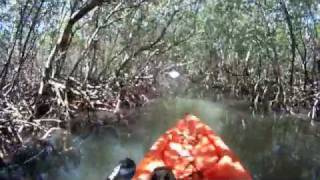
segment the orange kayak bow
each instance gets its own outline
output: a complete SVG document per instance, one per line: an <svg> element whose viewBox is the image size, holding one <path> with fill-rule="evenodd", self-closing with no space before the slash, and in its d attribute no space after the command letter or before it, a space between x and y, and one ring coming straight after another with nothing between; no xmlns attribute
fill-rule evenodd
<svg viewBox="0 0 320 180"><path fill-rule="evenodd" d="M222 140L222 139L213 132L210 127L203 123L196 117L192 115L186 115L185 117L177 122L176 126L168 130L154 143L149 152L145 155L143 159L137 167L135 177L134 175L133 180L147 180L151 179L152 173L156 168L163 167L171 169L176 179L181 180L252 180L251 176L247 170L242 166L239 160L235 155Z"/></svg>

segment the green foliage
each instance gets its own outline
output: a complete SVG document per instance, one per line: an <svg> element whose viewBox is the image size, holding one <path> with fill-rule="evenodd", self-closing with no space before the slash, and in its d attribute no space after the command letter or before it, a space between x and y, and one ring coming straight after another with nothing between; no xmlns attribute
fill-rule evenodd
<svg viewBox="0 0 320 180"><path fill-rule="evenodd" d="M156 67L165 67L170 64L185 63L185 70L195 75L202 71L206 74L213 74L219 71L219 76L240 75L246 70L250 70L250 79L257 79L255 75L260 74L269 79L282 79L287 82L286 76L277 77L281 74L286 74L292 53L290 47L291 41L285 15L280 2L285 4L291 20L295 37L297 42L296 46L297 52L295 67L297 72L302 72L301 63L306 61L308 65L305 72L310 73L315 70L312 57L316 57L312 49L316 49L315 39L319 39L318 35L320 31L319 18L319 7L316 0L299 1L295 0L231 0L227 1L221 0L162 0L149 2L130 1L106 3L84 16L73 28L73 36L67 58L69 64L74 64L80 57L80 52L88 48L88 52L84 54L77 72L79 77L84 77L87 72L83 71L90 66L93 70L89 76L105 79L111 78L110 74L126 74L133 76L140 72L145 72ZM42 54L43 59L47 58L51 50L59 39L62 28L67 25L68 19L78 9L86 5L86 1L69 1L61 0L49 1L45 0L35 32L37 38L35 50L39 50L48 54ZM0 36L3 47L9 47L14 38L10 38L18 27L20 17L19 12L23 8L23 4L11 0L0 10ZM26 15L34 16L38 2L30 0L30 4L26 8ZM27 18L23 23L21 39L25 38L31 23ZM88 41L98 28L98 33L93 37L97 46L88 47ZM73 66L62 66L64 73L68 73ZM217 76L207 77L207 80L217 81ZM303 52L307 52L306 58L301 56ZM277 69L278 73L274 73L272 69Z"/></svg>

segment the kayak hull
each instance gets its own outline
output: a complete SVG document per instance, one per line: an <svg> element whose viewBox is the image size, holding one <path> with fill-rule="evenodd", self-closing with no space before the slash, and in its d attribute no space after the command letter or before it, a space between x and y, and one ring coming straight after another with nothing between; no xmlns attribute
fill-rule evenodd
<svg viewBox="0 0 320 180"><path fill-rule="evenodd" d="M186 115L183 119L179 120L175 126L167 131L159 137L138 165L133 180L146 180L151 179L153 170L160 167L165 167L171 169L176 179L183 180L241 180L251 180L252 178L249 172L244 168L239 159L223 141L219 136L215 134L211 128L202 122L196 116L190 115Z"/></svg>

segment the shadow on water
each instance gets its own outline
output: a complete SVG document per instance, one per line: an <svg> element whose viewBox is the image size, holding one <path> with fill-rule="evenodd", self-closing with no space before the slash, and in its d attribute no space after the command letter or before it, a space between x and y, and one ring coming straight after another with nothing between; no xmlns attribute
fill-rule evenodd
<svg viewBox="0 0 320 180"><path fill-rule="evenodd" d="M171 99L161 99L156 101L137 112L137 117L131 124L129 129L121 129L117 127L106 127L105 129L93 134L78 144L81 152L81 162L79 167L67 173L60 173L56 179L69 179L82 180L86 179L99 180L104 178L120 160L129 157L138 162L156 139L161 134L175 123L177 119L182 117L184 113L189 112L198 116L223 138L226 144L237 153L242 162L252 173L255 179L304 179L313 180L320 179L320 155L318 152L320 148L319 129L317 126L310 127L309 123L289 117L269 116L254 116L248 111L238 110L219 103L214 103L203 100L176 98Z"/></svg>

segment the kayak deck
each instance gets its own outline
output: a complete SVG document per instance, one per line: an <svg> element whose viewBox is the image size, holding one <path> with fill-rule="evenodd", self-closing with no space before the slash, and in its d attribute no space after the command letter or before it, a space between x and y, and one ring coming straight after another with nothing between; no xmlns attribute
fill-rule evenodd
<svg viewBox="0 0 320 180"><path fill-rule="evenodd" d="M133 180L146 180L151 179L153 170L160 167L165 167L171 169L176 179L183 180L240 180L250 180L252 179L249 173L241 164L238 157L234 154L222 140L221 138L214 133L210 127L200 121L200 119L192 115L186 115L183 119L179 120L175 126L167 131L157 140L146 154L143 159L138 165Z"/></svg>

